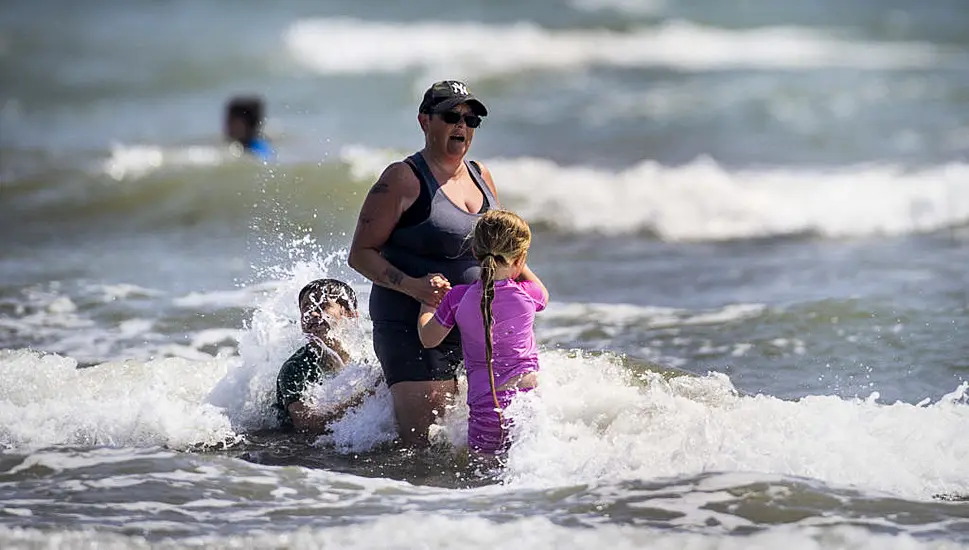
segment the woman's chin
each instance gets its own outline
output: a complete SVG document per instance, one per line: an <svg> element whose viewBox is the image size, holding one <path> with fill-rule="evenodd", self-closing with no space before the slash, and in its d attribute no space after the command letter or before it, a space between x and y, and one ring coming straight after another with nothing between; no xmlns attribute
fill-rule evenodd
<svg viewBox="0 0 969 550"><path fill-rule="evenodd" d="M448 156L458 157L462 157L467 154L469 148L467 142L458 142L453 140L449 141L445 149Z"/></svg>

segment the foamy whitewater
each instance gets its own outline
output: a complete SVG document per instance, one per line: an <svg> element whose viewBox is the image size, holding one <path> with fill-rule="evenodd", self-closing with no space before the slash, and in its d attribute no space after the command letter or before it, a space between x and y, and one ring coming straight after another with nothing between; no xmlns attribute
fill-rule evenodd
<svg viewBox="0 0 969 550"><path fill-rule="evenodd" d="M862 399L816 394L796 400L739 393L726 375L713 372L696 376L631 364L616 355L543 350L541 390L516 400L507 413L516 420L515 442L499 484L470 489L435 488L345 473L248 465L231 456L234 445L254 453L245 436L272 425L270 409L278 366L301 341L292 301L300 281L327 275L326 267L343 258L337 256L299 265L258 295L250 326L241 331L238 356L199 360L176 358L105 363L82 369L70 358L23 350L0 354L0 418L7 517L43 521L80 493L128 502L108 510L94 503L70 505L72 512L96 524L151 528L148 542L111 535L64 535L63 544L145 545L163 535L194 534L181 544L312 546L323 542L395 548L426 530L427 523L440 524L442 548L464 542L480 547L498 532L529 532L541 544L581 545L555 519L602 526L601 537L632 547L646 539L636 525L674 529L658 536L658 544L727 548L734 542L710 536L749 529L786 515L805 528L763 532L746 543L766 548L783 539L810 548L838 544L906 548L921 534L958 532L964 506L937 500L939 496L969 493L965 464L969 456L967 382L940 398L912 404L880 402L877 391ZM384 387L305 449L392 462L395 451L382 451L395 435L389 394ZM345 332L357 362L312 394L321 408L332 395L374 382L377 373L364 321ZM436 484L463 487L465 474L446 463L464 444L467 410L461 399L434 432L440 454ZM407 509L413 521L380 518L372 528L398 528L399 542L348 541L362 533L331 519L347 513L370 515L382 509ZM676 311L640 312L670 325L718 323L757 314L757 307L677 319ZM279 517L268 533L236 543L203 534L222 525L259 525L263 515ZM44 540L38 532L4 529L6 542L29 545ZM914 530L892 516L929 513L934 520ZM549 313L553 319L581 315L576 306L562 305ZM301 528L297 517L316 515L325 530ZM904 537L862 536L858 523L882 532L904 533ZM518 520L489 519L491 506L499 506ZM122 465L129 474L104 478L97 472ZM176 518L188 512L202 524L189 528ZM475 537L446 536L467 529L478 530ZM479 518L454 513L480 507ZM188 496L202 486L207 496Z"/></svg>
<svg viewBox="0 0 969 550"><path fill-rule="evenodd" d="M913 172L896 166L858 166L834 170L792 171L783 169L731 171L706 158L680 167L666 167L652 161L644 161L619 172L579 166L562 166L548 160L532 158L486 160L496 180L511 182L502 187L502 199L534 224L546 225L559 232L622 234L649 233L669 241L706 241L809 234L830 237L906 234L938 230L969 221L969 164L958 163ZM387 163L400 157L400 153L348 147L341 156L351 164L351 173L360 179L376 178Z"/></svg>
<svg viewBox="0 0 969 550"><path fill-rule="evenodd" d="M0 13L0 53L5 77L0 104L0 548L368 548L948 549L969 548L969 101L969 13L962 0L872 6L817 0L797 4L588 0L452 4L282 1L258 6L206 0L175 6L100 0L78 9L15 0ZM345 263L360 203L384 167L421 147L415 107L428 84L437 78L463 78L490 108L470 151L492 171L502 205L525 216L535 235L528 262L551 290L551 303L535 322L541 365L540 387L511 404L514 442L503 469L483 472L468 465L466 383L431 431L431 450L398 449L391 398L372 348L368 283ZM362 317L340 330L353 358L348 368L307 392L308 404L325 411L365 387L378 389L320 436L280 433L272 409L278 368L304 341L297 322L297 292L319 276L346 279L358 293ZM258 93L266 99L266 133L279 158L261 163L220 142L223 103L235 93Z"/></svg>
<svg viewBox="0 0 969 550"><path fill-rule="evenodd" d="M414 68L432 70L435 74L472 73L476 76L533 69L574 69L597 65L644 67L662 66L688 70L747 68L802 68L806 67L903 68L944 63L947 57L944 50L920 43L892 44L878 43L858 44L824 36L805 29L779 27L740 31L721 30L676 20L654 27L618 32L608 30L548 31L537 25L521 22L511 25L456 24L444 21L405 25L346 19L321 19L298 22L287 31L286 43L300 61L317 70L336 73L349 72L401 71ZM449 49L440 48L439 43L455 35L462 36L462 40Z"/></svg>

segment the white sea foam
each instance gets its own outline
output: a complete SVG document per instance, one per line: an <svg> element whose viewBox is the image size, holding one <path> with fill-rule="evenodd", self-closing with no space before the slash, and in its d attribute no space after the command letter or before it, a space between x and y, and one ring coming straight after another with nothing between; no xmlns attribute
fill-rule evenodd
<svg viewBox="0 0 969 550"><path fill-rule="evenodd" d="M709 472L753 472L757 475L797 476L917 499L940 493L969 493L969 441L962 437L969 418L966 383L936 403L880 403L875 394L864 400L818 395L791 402L764 395L740 396L725 375L683 376L672 380L630 371L611 355L593 357L543 349L540 389L516 399L507 414L518 422L505 480L511 487L540 487L692 476ZM258 301L251 322L240 337L240 358L193 357L105 364L78 370L73 359L21 350L0 352L0 446L33 447L57 444L185 447L198 443L213 444L274 423L271 407L279 365L303 342L297 323L295 295L306 281L337 273L346 252L296 264ZM345 417L321 443L348 452L364 451L391 439L394 432L389 392L384 387ZM344 335L356 362L319 391L320 404L341 388L370 386L379 374L371 346L368 323L363 318ZM703 324L759 314L763 306L754 305L704 312L653 309L615 311L612 323L675 320ZM458 447L465 445L467 413L462 394L434 436ZM197 345L215 345L227 334L199 333ZM577 306L566 306L548 315L570 315Z"/></svg>
<svg viewBox="0 0 969 550"><path fill-rule="evenodd" d="M163 167L218 166L231 156L226 152L215 147L192 147L173 149L168 149L154 145L133 145L113 144L110 156L101 163L101 170L113 179L118 181L130 179L139 179Z"/></svg>
<svg viewBox="0 0 969 550"><path fill-rule="evenodd" d="M203 401L207 391L226 373L230 360L212 359L202 362L174 358L147 362L106 363L96 367L79 369L75 361L69 358L23 350L0 350L0 447L33 448L52 445L115 446L147 446L164 445L180 448L196 443L215 444L234 436L227 419L219 410Z"/></svg>
<svg viewBox="0 0 969 550"><path fill-rule="evenodd" d="M902 234L935 230L969 221L969 165L955 164L911 172L889 166L864 166L824 171L812 171L783 168L731 172L708 160L699 160L683 167L667 167L647 161L620 172L560 166L546 160L515 159L494 161L489 165L497 180L502 182L502 195L531 221L543 222L561 230L619 233L650 231L667 240L721 240L808 233L831 237Z"/></svg>
<svg viewBox="0 0 969 550"><path fill-rule="evenodd" d="M515 440L504 479L513 486L550 486L691 476L713 471L746 472L812 478L837 486L850 486L917 499L944 492L969 493L969 476L963 467L969 460L969 442L961 436L969 417L965 384L938 402L881 404L875 395L865 401L820 395L789 402L769 396L739 396L725 375L685 376L666 382L657 375L635 375L607 356L591 357L543 351L540 389L515 400L507 415L516 419ZM274 377L282 360L294 347L279 341L270 352L280 360L247 365L241 360L212 359L204 362L180 359L106 364L79 370L71 359L22 351L0 352L0 444L7 447L35 447L60 444L131 446L215 444L270 423ZM335 433L319 442L350 452L367 450L394 437L389 393L383 388L336 426ZM467 413L462 394L439 434L458 447L464 446ZM349 376L369 377L365 367Z"/></svg>
<svg viewBox="0 0 969 550"><path fill-rule="evenodd" d="M669 167L647 160L619 172L582 166L563 166L546 159L526 158L484 159L496 179L503 202L534 224L542 224L562 232L620 234L650 232L668 241L711 241L803 234L815 234L833 238L876 235L895 235L932 231L969 222L969 164L957 163L911 171L895 166L865 165L825 170L798 169L782 167L735 171L725 169L710 159L699 159L685 166ZM373 178L386 163L400 156L393 152L347 146L340 155L354 173Z"/></svg>
<svg viewBox="0 0 969 550"><path fill-rule="evenodd" d="M427 73L421 79L449 75L484 76L538 69L573 70L596 65L627 67L667 67L689 71L737 68L792 68L841 67L883 69L921 67L941 63L949 54L928 43L858 42L799 27L777 27L743 30L718 29L683 21L670 21L654 27L641 27L622 32L604 29L550 30L533 23L493 24L441 22L405 23L377 22L345 18L322 18L297 21L286 30L284 40L295 60L321 73L399 72L417 69Z"/></svg>
<svg viewBox="0 0 969 550"><path fill-rule="evenodd" d="M0 527L0 541L14 548L59 547L94 547L106 550L199 547L218 549L289 548L298 550L323 548L397 550L417 547L447 550L491 549L509 545L536 550L606 548L617 550L648 548L658 550L774 550L778 548L789 550L954 550L967 548L963 544L944 540L924 541L907 534L875 533L865 528L853 526L778 526L734 537L609 524L598 525L594 528L580 528L562 525L544 517L509 518L497 521L474 515L458 517L437 513L404 512L400 514L346 525L321 528L309 526L285 533L260 533L229 535L210 535L150 542L139 536L126 536L107 532L72 530L57 531Z"/></svg>
<svg viewBox="0 0 969 550"><path fill-rule="evenodd" d="M110 302L135 298L140 298L155 297L162 294L158 291L131 284L124 283L116 284L104 284L99 283L86 285L89 292L100 294L104 302Z"/></svg>
<svg viewBox="0 0 969 550"><path fill-rule="evenodd" d="M382 375L379 367L371 363L365 364L351 364L334 378L325 381L310 392L310 403L324 410L330 409L361 392L375 388L375 394L351 410L331 426L331 431L318 439L317 445L333 446L346 453L366 451L384 443L393 441L396 437L396 427L390 390L382 381Z"/></svg>
<svg viewBox="0 0 969 550"><path fill-rule="evenodd" d="M159 301L166 300L165 293L132 285L81 284L78 288L52 281L48 285L25 287L18 295L6 296L1 304L11 309L14 315L0 317L0 329L17 339L36 343L40 348L86 363L114 360L146 360L163 357L174 357L202 361L212 359L212 354L202 351L203 347L223 344L216 352L234 353L241 331L234 328L214 328L195 334L187 344L174 341L160 332L155 319L134 316L115 321L117 330L106 330L99 317L107 306L143 306L146 298ZM252 297L266 291L264 285L255 285L247 289L185 296L173 299L176 305L195 309L207 307L252 307Z"/></svg>
<svg viewBox="0 0 969 550"><path fill-rule="evenodd" d="M274 281L242 287L230 290L220 290L201 292L193 291L186 295L175 298L173 302L176 306L188 309L237 307L242 308L251 308L259 297L274 290L278 283Z"/></svg>
<svg viewBox="0 0 969 550"><path fill-rule="evenodd" d="M632 325L653 329L689 325L714 325L757 317L763 313L766 308L764 304L731 304L722 308L706 311L700 311L650 306L638 306L627 304L568 303L551 303L543 316L544 322L564 321L570 324L577 324L584 319L591 319L598 325L620 331Z"/></svg>
<svg viewBox="0 0 969 550"><path fill-rule="evenodd" d="M549 352L542 355L541 388L514 401L507 414L515 419L518 442L509 456L508 481L521 484L566 484L607 480L666 478L720 471L797 476L916 498L929 498L935 493L969 491L969 441L959 435L969 421L968 382L934 404L878 403L876 393L865 400L816 395L791 402L764 395L739 396L726 376L715 373L700 377L682 376L666 381L656 373L635 377L607 357L575 358L560 352Z"/></svg>

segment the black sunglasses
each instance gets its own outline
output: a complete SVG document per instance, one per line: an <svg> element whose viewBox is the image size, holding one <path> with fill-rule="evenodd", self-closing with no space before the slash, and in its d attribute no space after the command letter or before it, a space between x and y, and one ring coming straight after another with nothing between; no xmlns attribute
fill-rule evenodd
<svg viewBox="0 0 969 550"><path fill-rule="evenodd" d="M448 124L457 124L462 117L463 117L465 124L470 128L475 128L479 127L482 121L482 118L476 115L462 115L461 113L454 111L447 111L440 114L441 119Z"/></svg>

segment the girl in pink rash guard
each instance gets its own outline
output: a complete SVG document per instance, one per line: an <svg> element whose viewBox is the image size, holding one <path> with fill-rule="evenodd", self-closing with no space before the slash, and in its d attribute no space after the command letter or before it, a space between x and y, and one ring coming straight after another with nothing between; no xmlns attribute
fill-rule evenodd
<svg viewBox="0 0 969 550"><path fill-rule="evenodd" d="M514 213L500 210L489 210L477 221L472 236L472 250L481 265L481 279L471 284L458 285L450 289L436 310L424 305L418 321L419 336L424 347L435 347L456 324L461 332L464 363L467 372L469 413L468 448L480 457L501 455L508 447L508 424L502 414L516 393L530 390L537 386L538 352L533 330L535 313L545 308L548 300L548 293L542 282L525 264L532 233L526 222ZM448 286L442 281L438 285L445 290Z"/></svg>

